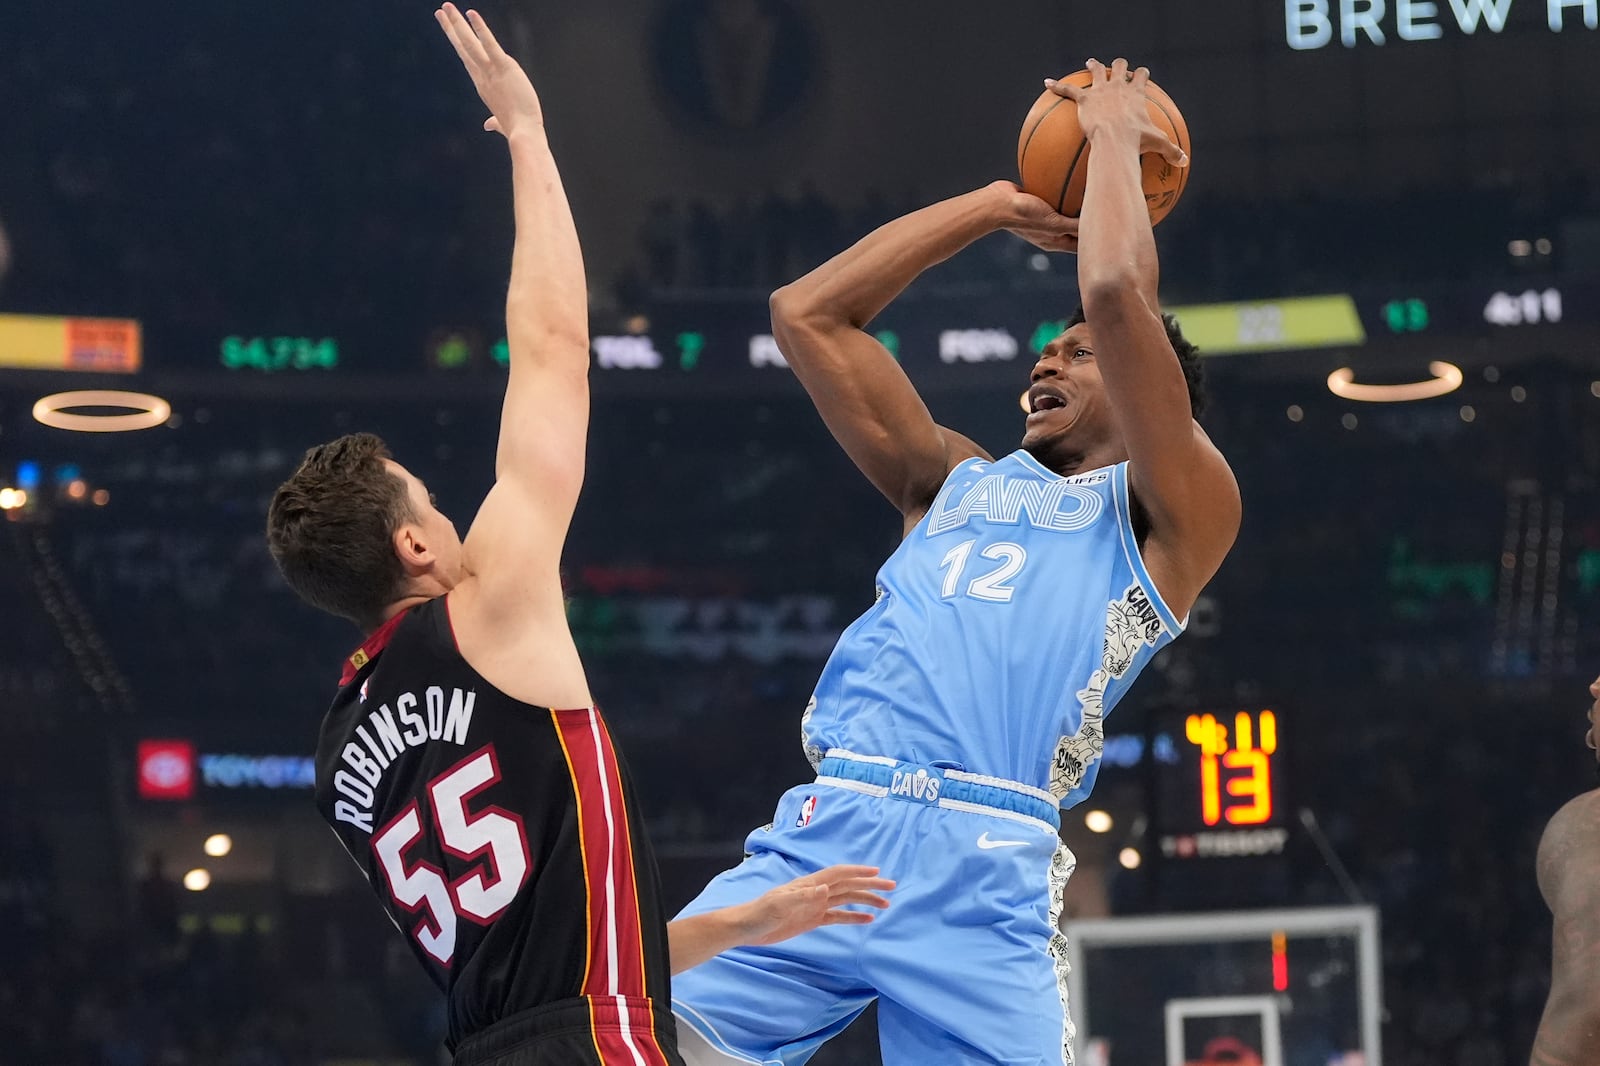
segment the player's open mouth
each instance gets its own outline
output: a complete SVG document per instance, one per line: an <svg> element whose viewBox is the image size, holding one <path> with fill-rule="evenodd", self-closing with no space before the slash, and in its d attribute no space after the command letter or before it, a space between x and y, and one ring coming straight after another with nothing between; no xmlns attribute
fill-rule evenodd
<svg viewBox="0 0 1600 1066"><path fill-rule="evenodd" d="M1041 383L1032 387L1029 392L1030 417L1047 412L1065 408L1068 404L1066 397L1059 389L1052 385Z"/></svg>

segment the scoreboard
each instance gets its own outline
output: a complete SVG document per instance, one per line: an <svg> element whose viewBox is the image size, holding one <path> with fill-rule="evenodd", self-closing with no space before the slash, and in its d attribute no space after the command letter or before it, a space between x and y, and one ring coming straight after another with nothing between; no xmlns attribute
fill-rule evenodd
<svg viewBox="0 0 1600 1066"><path fill-rule="evenodd" d="M492 386L511 361L503 322L414 324L400 316L379 323L300 323L287 331L244 321L225 335L196 335L168 324L147 321L0 315L0 367L125 373L206 370L232 375L315 380L332 375L416 375ZM1388 345L1517 338L1570 349L1574 330L1600 331L1600 279L1529 275L1495 281L1377 287L1343 292L1202 304L1167 303L1203 356L1285 358L1322 351L1331 359ZM709 386L748 395L799 390L771 330L766 299L754 294L664 301L633 315L597 315L591 323L591 379L596 390L657 394L662 388L695 391ZM1078 296L1065 276L1003 290L909 293L872 322L870 332L920 385L935 391L1021 382L1044 345L1062 330Z"/></svg>

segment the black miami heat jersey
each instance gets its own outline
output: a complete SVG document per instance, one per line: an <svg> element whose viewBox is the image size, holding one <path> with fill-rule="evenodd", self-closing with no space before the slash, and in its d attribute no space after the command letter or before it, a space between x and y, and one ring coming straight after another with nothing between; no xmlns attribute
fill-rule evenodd
<svg viewBox="0 0 1600 1066"><path fill-rule="evenodd" d="M653 1066L675 1064L666 934L654 861L632 798L632 786L598 709L550 710L521 703L500 692L469 666L456 647L444 596L392 618L350 656L321 732L316 757L316 802L431 976L448 996L449 1047L527 1012L545 1011L569 1030L574 1017L593 1031L591 1063Z"/></svg>

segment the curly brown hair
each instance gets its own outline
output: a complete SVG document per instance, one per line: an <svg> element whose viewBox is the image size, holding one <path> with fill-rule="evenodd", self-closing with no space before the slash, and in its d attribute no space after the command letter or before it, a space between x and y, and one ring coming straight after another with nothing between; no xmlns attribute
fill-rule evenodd
<svg viewBox="0 0 1600 1066"><path fill-rule="evenodd" d="M392 458L386 443L371 433L357 433L309 449L295 473L276 490L268 510L266 535L269 550L289 585L306 602L368 628L380 623L383 609L399 595L405 572L391 542L399 526L414 518L405 482L385 467L384 460Z"/></svg>
<svg viewBox="0 0 1600 1066"><path fill-rule="evenodd" d="M1199 348L1183 336L1179 323L1173 315L1163 313L1161 317L1168 338L1184 374L1189 394L1192 418L1198 419L1204 414L1209 400ZM1085 323L1086 318L1080 305L1074 311L1066 324L1066 328Z"/></svg>

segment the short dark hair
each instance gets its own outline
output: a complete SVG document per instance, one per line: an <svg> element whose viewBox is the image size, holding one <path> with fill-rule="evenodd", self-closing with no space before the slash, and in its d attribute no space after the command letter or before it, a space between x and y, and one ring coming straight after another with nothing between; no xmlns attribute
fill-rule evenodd
<svg viewBox="0 0 1600 1066"><path fill-rule="evenodd" d="M1203 415L1208 405L1208 396L1199 349L1184 337L1177 319L1173 315L1163 313L1161 317L1170 343L1183 371L1189 394L1192 417L1198 419ZM1067 330L1087 321L1081 304L1073 312L1066 325Z"/></svg>
<svg viewBox="0 0 1600 1066"><path fill-rule="evenodd" d="M371 433L356 433L310 449L293 475L276 489L267 514L267 547L289 585L306 602L368 628L380 622L384 608L398 597L406 574L392 545L392 537L402 524L414 518L405 482L383 465L391 456L385 442Z"/></svg>

